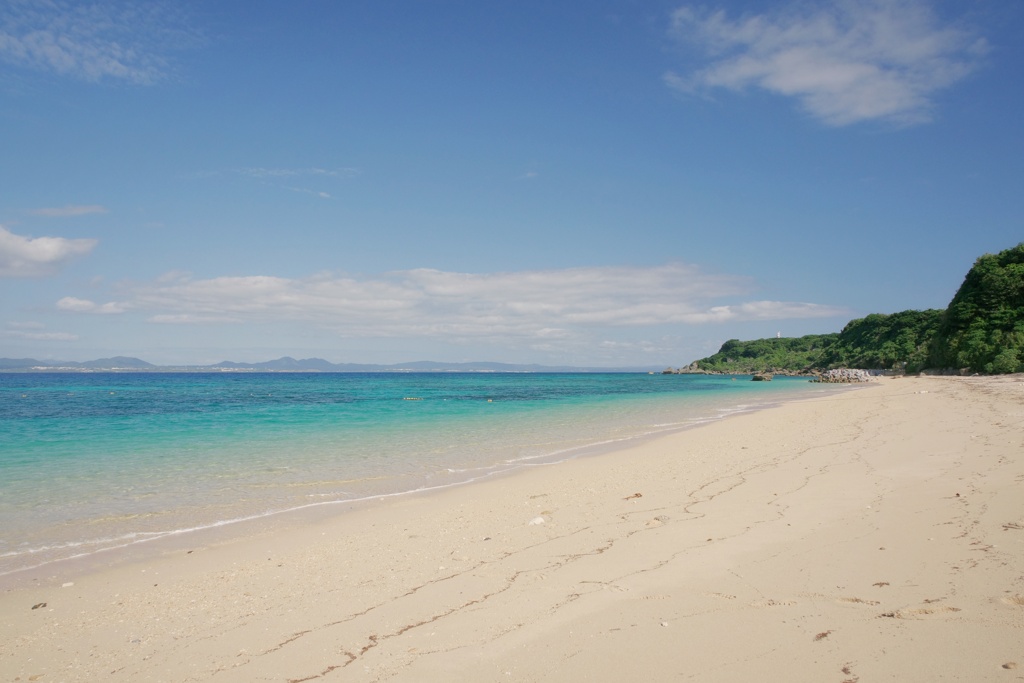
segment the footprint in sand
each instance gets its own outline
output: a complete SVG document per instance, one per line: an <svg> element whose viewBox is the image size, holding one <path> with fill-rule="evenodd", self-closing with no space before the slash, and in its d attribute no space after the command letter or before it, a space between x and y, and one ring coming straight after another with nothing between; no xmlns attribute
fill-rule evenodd
<svg viewBox="0 0 1024 683"><path fill-rule="evenodd" d="M600 584L602 591L611 591L621 593L630 592L631 589L614 583L600 582L596 582ZM591 583L589 582L582 582L585 583Z"/></svg>
<svg viewBox="0 0 1024 683"><path fill-rule="evenodd" d="M731 594L727 594L716 592L703 594L708 597L712 597L730 600L734 600L737 596Z"/></svg>
<svg viewBox="0 0 1024 683"><path fill-rule="evenodd" d="M841 597L835 600L841 604L859 604L869 606L876 606L880 604L880 601L862 599L857 597Z"/></svg>
<svg viewBox="0 0 1024 683"><path fill-rule="evenodd" d="M937 606L935 607L917 608L911 609L899 610L884 616L892 616L898 619L918 619L930 616L962 611L958 608L949 606Z"/></svg>
<svg viewBox="0 0 1024 683"><path fill-rule="evenodd" d="M797 605L796 601L782 600L767 599L753 602L751 606L762 608L766 608L784 606L788 606Z"/></svg>
<svg viewBox="0 0 1024 683"><path fill-rule="evenodd" d="M1020 607L1024 607L1024 595L1017 594L1007 597L1001 598L1001 601L1005 604Z"/></svg>

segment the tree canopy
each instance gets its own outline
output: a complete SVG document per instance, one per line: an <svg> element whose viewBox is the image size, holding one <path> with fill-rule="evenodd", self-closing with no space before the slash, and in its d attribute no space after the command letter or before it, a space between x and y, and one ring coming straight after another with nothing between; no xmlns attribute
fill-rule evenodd
<svg viewBox="0 0 1024 683"><path fill-rule="evenodd" d="M821 335L809 335L798 338L771 338L748 341L730 340L723 344L718 353L696 362L699 368L711 372L718 372L742 374L746 373L791 371L796 372L811 371L820 365L822 355L829 346L833 344L839 335L833 333Z"/></svg>
<svg viewBox="0 0 1024 683"><path fill-rule="evenodd" d="M995 255L987 254L977 259L943 316L931 361L933 366L963 368L978 372L995 373L1024 372L1024 241L1015 247Z"/></svg>
<svg viewBox="0 0 1024 683"><path fill-rule="evenodd" d="M905 369L911 372L916 372L927 367L932 344L938 329L943 311L935 309L922 311L909 310L891 314L872 314L848 323L821 359L820 369L847 367L867 369Z"/></svg>
<svg viewBox="0 0 1024 683"><path fill-rule="evenodd" d="M809 372L841 367L869 369L904 369L910 373L928 369L951 369L994 374L1024 372L1024 247L1023 243L995 255L985 254L977 260L946 310L910 310L889 314L873 314L849 322L839 334L809 335L798 338L774 338L745 341L733 339L724 343L718 353L695 362L690 367L706 371L731 373L778 372Z"/></svg>

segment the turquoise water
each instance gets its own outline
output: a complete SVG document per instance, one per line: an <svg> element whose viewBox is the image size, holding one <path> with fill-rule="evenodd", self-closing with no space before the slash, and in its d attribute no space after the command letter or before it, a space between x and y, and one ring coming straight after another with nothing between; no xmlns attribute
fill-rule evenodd
<svg viewBox="0 0 1024 683"><path fill-rule="evenodd" d="M772 403L831 390L796 379L757 383L717 376L622 374L385 373L380 374L286 373L54 374L0 374L0 574L175 534L305 507L328 505L463 483L513 468L574 457L595 446L678 429Z"/></svg>

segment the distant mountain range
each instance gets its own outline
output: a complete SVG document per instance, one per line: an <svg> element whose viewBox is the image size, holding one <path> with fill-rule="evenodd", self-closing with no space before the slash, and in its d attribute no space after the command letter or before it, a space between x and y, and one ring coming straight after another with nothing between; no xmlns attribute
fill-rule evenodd
<svg viewBox="0 0 1024 683"><path fill-rule="evenodd" d="M0 372L95 372L99 371L118 372L648 372L656 369L652 367L620 367L616 368L594 367L548 366L533 364L512 364L488 362L452 363L425 361L386 365L378 364L334 363L319 358L297 359L287 356L273 360L255 363L245 363L226 361L211 365L187 366L159 366L134 357L117 356L84 362L48 360L0 358Z"/></svg>

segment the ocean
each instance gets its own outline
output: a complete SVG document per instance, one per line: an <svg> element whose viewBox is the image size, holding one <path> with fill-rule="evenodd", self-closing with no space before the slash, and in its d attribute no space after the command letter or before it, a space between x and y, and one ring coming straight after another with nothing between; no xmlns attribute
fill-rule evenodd
<svg viewBox="0 0 1024 683"><path fill-rule="evenodd" d="M560 461L618 443L692 426L733 414L842 388L782 377L768 383L726 376L570 373L224 373L0 373L0 576L183 533L315 506L333 506L341 511L346 503L467 483L508 470Z"/></svg>

